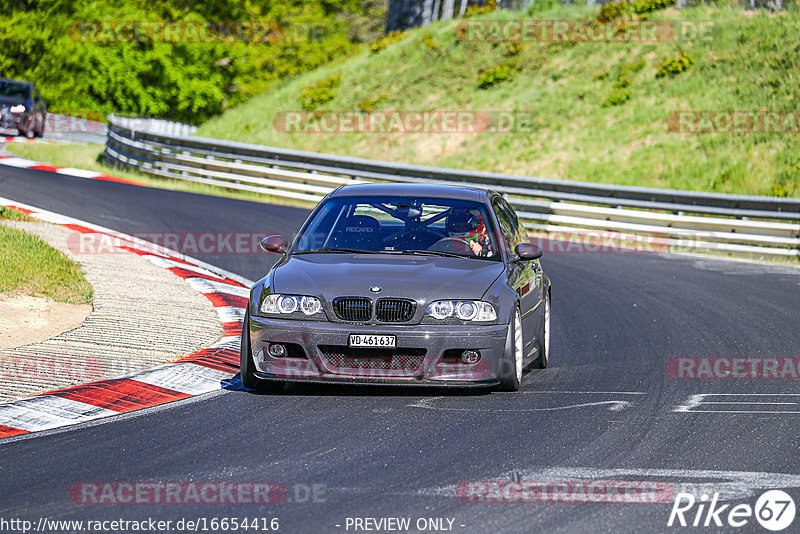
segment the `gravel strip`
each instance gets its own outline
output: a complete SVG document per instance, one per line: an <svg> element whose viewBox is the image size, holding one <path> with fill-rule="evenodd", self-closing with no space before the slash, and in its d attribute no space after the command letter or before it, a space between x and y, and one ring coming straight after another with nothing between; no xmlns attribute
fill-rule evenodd
<svg viewBox="0 0 800 534"><path fill-rule="evenodd" d="M5 225L37 235L81 265L88 281L94 289L93 310L81 326L40 343L0 351L0 403L97 380L116 377L172 361L208 346L220 339L223 333L216 311L208 299L195 291L183 279L135 254L127 252L111 254L76 254L69 250L66 239L75 232L53 223L2 221Z"/></svg>

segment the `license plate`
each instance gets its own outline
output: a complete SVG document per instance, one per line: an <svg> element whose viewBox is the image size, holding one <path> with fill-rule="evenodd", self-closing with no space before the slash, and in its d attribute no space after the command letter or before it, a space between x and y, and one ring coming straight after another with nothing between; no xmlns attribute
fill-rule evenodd
<svg viewBox="0 0 800 534"><path fill-rule="evenodd" d="M349 339L349 347L356 347L387 348L396 348L396 336L392 335L374 335L350 334Z"/></svg>

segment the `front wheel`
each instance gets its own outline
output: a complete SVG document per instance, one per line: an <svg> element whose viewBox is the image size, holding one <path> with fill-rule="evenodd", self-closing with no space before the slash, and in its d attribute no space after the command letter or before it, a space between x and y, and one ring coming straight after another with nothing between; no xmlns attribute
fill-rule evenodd
<svg viewBox="0 0 800 534"><path fill-rule="evenodd" d="M521 317L519 307L515 307L514 315L509 328L504 356L501 362L499 377L501 382L498 388L501 391L506 391L513 392L519 389L522 377L523 361L523 350L524 342Z"/></svg>
<svg viewBox="0 0 800 534"><path fill-rule="evenodd" d="M285 382L261 380L255 376L255 366L252 357L249 333L249 310L245 315L242 327L240 357L240 374L242 385L247 388L265 392L275 392L281 390Z"/></svg>
<svg viewBox="0 0 800 534"><path fill-rule="evenodd" d="M33 132L34 137L42 138L44 136L46 120L45 116L42 114L37 115L36 125Z"/></svg>
<svg viewBox="0 0 800 534"><path fill-rule="evenodd" d="M538 343L538 357L534 360L532 368L543 369L547 367L549 361L550 331L550 309L551 305L549 292L545 295L544 310L544 315Z"/></svg>

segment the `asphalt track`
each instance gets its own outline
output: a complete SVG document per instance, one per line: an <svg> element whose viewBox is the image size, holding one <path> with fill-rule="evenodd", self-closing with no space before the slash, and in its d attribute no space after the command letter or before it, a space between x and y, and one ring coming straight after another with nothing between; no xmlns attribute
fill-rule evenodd
<svg viewBox="0 0 800 534"><path fill-rule="evenodd" d="M453 491L462 482L503 480L556 481L583 479L663 482L678 490L697 483L710 495L719 490L728 504L751 504L765 489L782 488L800 505L800 389L796 380L682 380L669 377L665 364L672 357L800 357L800 270L694 257L636 253L548 253L542 261L553 282L551 366L528 374L518 394L409 389L291 386L276 396L231 390L102 422L0 443L0 518L106 520L254 517L279 518L281 532L349 532L347 519L373 517L450 518L454 532L666 532L672 503L463 503ZM305 210L62 176L42 171L0 167L0 196L125 232L282 232L290 235L305 218ZM288 488L288 500L276 505L222 504L75 504L68 492L73 483L90 482L277 482ZM264 275L274 259L263 255L224 255L197 257L254 280ZM765 532L752 517L744 528L706 528L701 531ZM317 484L317 502L305 498L305 488ZM800 531L800 517L785 531Z"/></svg>

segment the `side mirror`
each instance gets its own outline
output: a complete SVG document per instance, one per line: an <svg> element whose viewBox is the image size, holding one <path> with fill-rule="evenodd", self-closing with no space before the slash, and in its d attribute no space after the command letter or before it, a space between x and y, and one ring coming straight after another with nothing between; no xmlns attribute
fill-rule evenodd
<svg viewBox="0 0 800 534"><path fill-rule="evenodd" d="M528 261L538 259L543 255L542 249L538 246L534 244L530 243L520 243L515 247L514 251L518 258L522 261Z"/></svg>
<svg viewBox="0 0 800 534"><path fill-rule="evenodd" d="M281 235L270 235L261 240L260 246L263 250L267 252L278 253L282 254L285 253L287 246L287 241L285 237Z"/></svg>

